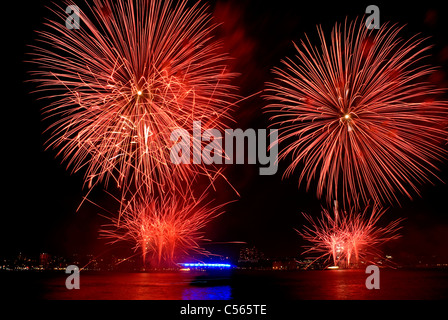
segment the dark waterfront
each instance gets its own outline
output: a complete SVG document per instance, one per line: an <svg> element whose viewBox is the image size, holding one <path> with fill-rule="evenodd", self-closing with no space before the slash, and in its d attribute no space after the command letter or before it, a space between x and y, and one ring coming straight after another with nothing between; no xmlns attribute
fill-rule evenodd
<svg viewBox="0 0 448 320"><path fill-rule="evenodd" d="M66 274L53 272L0 272L1 294L4 298L63 300L210 300L253 299L262 301L273 300L412 300L434 300L448 299L448 270L401 270L381 269L381 288L377 290L368 290L365 286L366 275L363 270L288 271L268 271L236 270L229 274L224 273L212 275L204 272L124 273L90 272L80 272L80 290L67 290L65 286Z"/></svg>

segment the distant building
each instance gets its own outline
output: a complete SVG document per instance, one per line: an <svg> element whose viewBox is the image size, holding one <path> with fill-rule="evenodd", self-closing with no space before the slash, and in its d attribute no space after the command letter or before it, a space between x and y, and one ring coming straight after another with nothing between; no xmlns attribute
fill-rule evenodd
<svg viewBox="0 0 448 320"><path fill-rule="evenodd" d="M282 258L284 259L274 260L272 264L272 269L275 270L297 270L298 268L298 264L296 259L294 258Z"/></svg>
<svg viewBox="0 0 448 320"><path fill-rule="evenodd" d="M246 247L241 249L239 255L238 263L257 263L261 260L264 259L264 253L260 252L255 246L251 248Z"/></svg>
<svg viewBox="0 0 448 320"><path fill-rule="evenodd" d="M256 247L247 247L241 249L239 255L238 263L238 267L244 269L262 269L264 270L272 268L272 261L266 258L263 252L259 251Z"/></svg>
<svg viewBox="0 0 448 320"><path fill-rule="evenodd" d="M46 253L41 253L39 256L39 266L43 269L45 270L48 269L50 264L51 258L50 254Z"/></svg>
<svg viewBox="0 0 448 320"><path fill-rule="evenodd" d="M304 260L299 260L297 261L297 265L298 269L305 270L322 269L322 264L318 261L313 260L315 259L302 259Z"/></svg>

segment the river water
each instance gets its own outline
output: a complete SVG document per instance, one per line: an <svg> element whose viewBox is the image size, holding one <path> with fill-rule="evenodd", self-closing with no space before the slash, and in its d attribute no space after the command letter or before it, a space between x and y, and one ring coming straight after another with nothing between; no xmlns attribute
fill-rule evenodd
<svg viewBox="0 0 448 320"><path fill-rule="evenodd" d="M68 290L65 285L67 275L62 272L4 272L0 273L1 295L7 298L65 300L228 300L232 299L295 300L392 300L425 299L432 300L448 299L448 270L401 270L380 269L380 290L368 290L365 285L367 274L362 270L287 271L264 271L236 270L229 272L211 274L206 272L120 273L80 272L80 290Z"/></svg>

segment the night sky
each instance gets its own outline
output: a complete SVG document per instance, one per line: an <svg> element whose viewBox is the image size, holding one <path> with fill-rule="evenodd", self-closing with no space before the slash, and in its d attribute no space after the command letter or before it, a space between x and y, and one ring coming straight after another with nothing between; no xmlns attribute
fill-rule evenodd
<svg viewBox="0 0 448 320"><path fill-rule="evenodd" d="M26 46L34 43L35 31L40 29L49 11L45 7L51 1L12 1L2 4L2 127L2 204L0 230L0 256L15 254L19 251L36 255L40 252L67 255L75 252L99 254L108 248L103 240L97 240L99 226L107 222L100 214L107 213L88 203L75 212L87 190L83 188L82 173L71 174L56 156L56 150L45 150L44 143L50 135L43 133L49 122L42 121L41 110L46 101L38 101L39 94L30 94L34 87L24 81L29 80L26 52L32 51ZM317 45L316 25L321 24L328 35L334 23L361 16L370 2L357 1L353 3L337 2L326 5L319 1L283 1L235 0L208 2L217 22L223 22L218 31L223 38L225 48L234 59L232 63L233 70L241 74L234 82L240 87L240 96L248 96L262 90L265 82L271 80L270 68L280 65L280 59L294 54L292 41L299 41L307 33ZM227 212L206 227L206 237L215 241L244 241L271 256L300 255L302 242L293 228L300 229L304 221L300 213L305 212L318 215L324 201L317 201L313 187L309 192L297 186L299 171L291 177L281 180L286 165L282 163L276 176L258 176L258 165L235 165L227 167L226 174L232 184L240 192L240 198L224 183L218 184L216 202L238 200L227 206ZM434 181L434 185L427 184L421 188L422 198L416 196L414 201L401 197L402 207L391 208L383 218L385 223L400 217L406 217L401 239L387 246L388 251L399 256L447 256L448 232L448 187L444 182ZM389 1L374 2L381 9L381 23L389 21L407 25L402 35L410 36L419 32L434 45L430 62L441 67L441 83L447 88L448 56L448 11L430 1L414 5L407 1L391 5ZM241 103L235 111L233 128L267 128L269 118L261 112L266 103L259 95ZM99 186L90 194L90 199L102 206L112 209L117 205ZM448 182L448 159L441 167L440 179Z"/></svg>

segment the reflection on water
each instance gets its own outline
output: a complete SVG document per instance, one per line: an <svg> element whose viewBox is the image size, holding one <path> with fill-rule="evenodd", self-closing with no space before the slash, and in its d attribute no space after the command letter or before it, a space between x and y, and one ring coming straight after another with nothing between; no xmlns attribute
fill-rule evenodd
<svg viewBox="0 0 448 320"><path fill-rule="evenodd" d="M224 286L200 287L192 287L184 289L182 295L182 300L231 300L231 287L228 285Z"/></svg>
<svg viewBox="0 0 448 320"><path fill-rule="evenodd" d="M47 281L46 286L47 290L43 296L44 299L78 299L82 300L91 299L134 300L224 300L231 299L231 289L230 285L223 285L229 278L225 276L210 274L202 272L190 272L184 273L174 272L170 273L109 273L105 274L93 273L81 274L80 282L81 286L80 290L67 290L64 285L65 280L60 277L55 277Z"/></svg>
<svg viewBox="0 0 448 320"><path fill-rule="evenodd" d="M381 269L381 290L369 290L364 286L367 276L363 270L340 270L284 272L268 271L247 271L237 270L232 273L179 272L165 273L95 273L81 272L80 283L80 290L67 290L65 286L66 273L4 272L0 273L0 295L11 298L31 299L98 300L210 300L251 299L257 301L311 299L328 300L359 299L383 299L387 300L406 299L448 299L448 270L391 270Z"/></svg>
<svg viewBox="0 0 448 320"><path fill-rule="evenodd" d="M232 294L232 298L243 298L248 296L257 299L279 300L283 299L290 300L390 300L427 299L448 299L448 270L402 270L380 269L380 290L368 290L364 284L368 276L364 270L333 270L286 272L252 272L247 277L244 273L235 277Z"/></svg>

